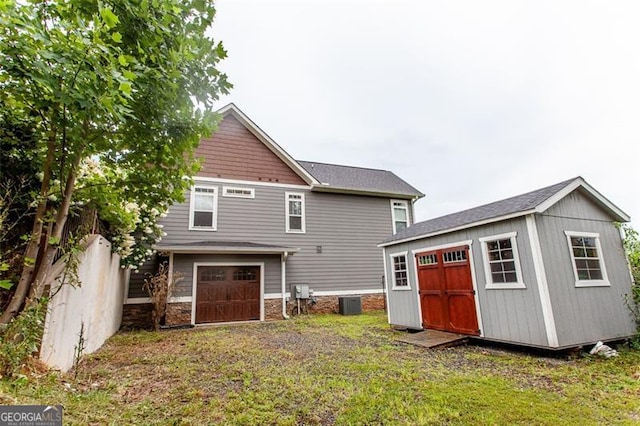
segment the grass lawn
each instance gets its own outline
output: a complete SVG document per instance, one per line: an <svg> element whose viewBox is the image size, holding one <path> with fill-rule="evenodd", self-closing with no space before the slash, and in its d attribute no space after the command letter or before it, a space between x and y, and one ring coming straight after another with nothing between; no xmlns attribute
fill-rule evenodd
<svg viewBox="0 0 640 426"><path fill-rule="evenodd" d="M468 346L437 350L428 350L396 342L383 312L358 316L318 315L277 322L157 332L125 332L112 337L102 349L82 361L77 376L44 373L27 381L0 382L3 401L21 404L64 404L65 424L194 424L306 424L554 424L640 424L640 351L622 351L619 358L578 357L572 360L542 357L485 347Z"/></svg>

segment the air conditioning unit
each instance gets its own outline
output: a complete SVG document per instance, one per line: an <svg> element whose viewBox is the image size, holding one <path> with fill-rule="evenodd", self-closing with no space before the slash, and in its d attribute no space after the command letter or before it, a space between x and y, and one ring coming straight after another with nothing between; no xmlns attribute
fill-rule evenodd
<svg viewBox="0 0 640 426"><path fill-rule="evenodd" d="M358 315L362 313L362 309L361 296L343 296L339 298L339 313L343 315Z"/></svg>

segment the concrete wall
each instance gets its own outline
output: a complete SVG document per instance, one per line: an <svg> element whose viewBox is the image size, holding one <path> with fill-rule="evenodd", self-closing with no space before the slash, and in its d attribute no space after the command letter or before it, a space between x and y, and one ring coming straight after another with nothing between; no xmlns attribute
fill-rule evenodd
<svg viewBox="0 0 640 426"><path fill-rule="evenodd" d="M87 243L87 248L81 256L78 274L82 284L78 287L60 283L60 278L51 284L51 298L48 307L40 354L41 360L51 367L66 371L73 366L74 352L79 341L80 325L84 323L85 354L92 353L101 347L105 340L118 331L121 321L125 287L126 271L120 268L120 257L111 253L111 243L99 235L93 235Z"/></svg>

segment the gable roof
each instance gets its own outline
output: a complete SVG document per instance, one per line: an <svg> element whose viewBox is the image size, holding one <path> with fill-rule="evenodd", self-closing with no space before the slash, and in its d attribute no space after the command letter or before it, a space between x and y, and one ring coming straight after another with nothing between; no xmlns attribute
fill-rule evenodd
<svg viewBox="0 0 640 426"><path fill-rule="evenodd" d="M558 202L576 189L580 189L589 198L610 214L615 221L626 222L630 220L629 216L617 207L592 187L582 177L577 177L556 184L523 194L477 207L417 223L399 232L392 237L379 244L380 247L437 235L499 221L535 213L542 213Z"/></svg>
<svg viewBox="0 0 640 426"><path fill-rule="evenodd" d="M300 165L321 183L317 185L312 188L317 191L340 192L359 193L373 195L381 195L408 198L419 198L425 195L400 178L392 172L384 170L339 165L305 161L298 161Z"/></svg>
<svg viewBox="0 0 640 426"><path fill-rule="evenodd" d="M232 115L281 160L288 166L309 185L320 183L302 167L283 149L250 119L234 104L230 103L217 111L217 113L224 117L228 115Z"/></svg>
<svg viewBox="0 0 640 426"><path fill-rule="evenodd" d="M304 161L297 161L292 157L263 131L234 104L230 103L217 111L222 116L232 115L281 160L289 167L315 191L384 196L407 199L419 198L425 195L390 171L330 164Z"/></svg>

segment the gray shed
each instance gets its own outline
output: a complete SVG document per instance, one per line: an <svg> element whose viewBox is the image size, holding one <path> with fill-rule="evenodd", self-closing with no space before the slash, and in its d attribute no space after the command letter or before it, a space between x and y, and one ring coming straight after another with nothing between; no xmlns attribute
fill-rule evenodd
<svg viewBox="0 0 640 426"><path fill-rule="evenodd" d="M632 281L619 230L614 223L630 221L628 216L581 178L577 177L557 184L511 198L412 225L379 244L384 253L389 324L416 329L434 329L470 335L489 340L549 349L560 349L625 338L635 334L635 323L624 299L631 289Z"/></svg>

